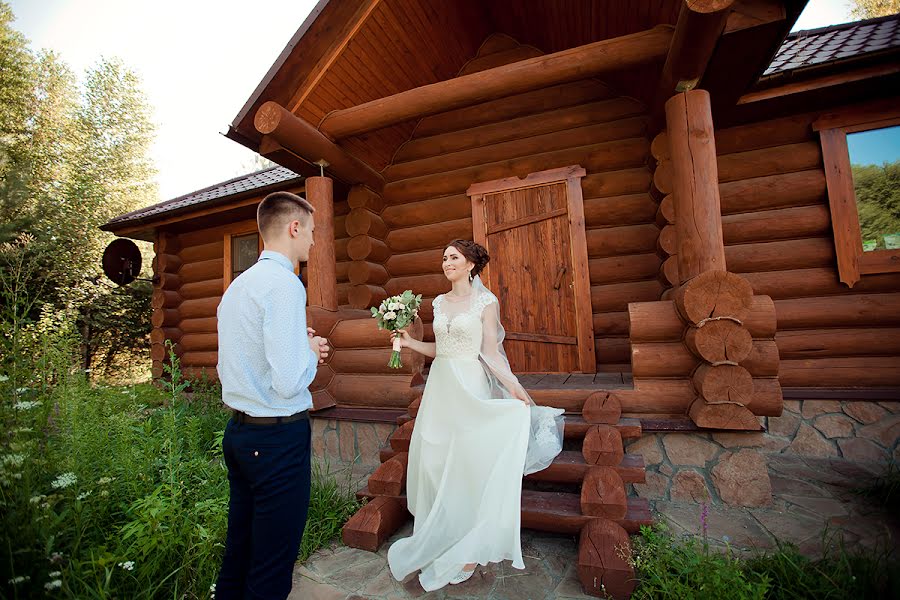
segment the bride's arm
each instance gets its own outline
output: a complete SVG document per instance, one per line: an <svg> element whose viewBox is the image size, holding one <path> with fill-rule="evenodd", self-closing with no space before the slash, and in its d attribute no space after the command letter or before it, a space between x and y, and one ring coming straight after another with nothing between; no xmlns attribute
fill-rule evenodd
<svg viewBox="0 0 900 600"><path fill-rule="evenodd" d="M435 357L436 353L436 344L417 340L411 337L406 329L400 329L395 333L400 339L401 346L408 348L414 351L429 357Z"/></svg>
<svg viewBox="0 0 900 600"><path fill-rule="evenodd" d="M485 363L500 383L516 397L527 404L531 403L529 396L510 369L506 358L500 353L501 345L499 338L499 308L497 302L492 302L484 308L482 315L483 329L482 349L481 354Z"/></svg>

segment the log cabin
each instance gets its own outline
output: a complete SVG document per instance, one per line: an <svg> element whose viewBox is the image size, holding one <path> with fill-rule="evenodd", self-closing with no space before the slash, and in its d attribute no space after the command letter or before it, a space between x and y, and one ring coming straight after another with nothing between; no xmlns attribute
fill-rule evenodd
<svg viewBox="0 0 900 600"><path fill-rule="evenodd" d="M851 166L857 136L900 126L900 18L894 16L789 34L805 2L801 0L664 0L537 2L530 0L320 0L231 124L227 136L280 165L113 219L103 229L154 243L153 376L162 376L165 339L174 341L185 373L216 372L216 305L229 282L255 261L261 243L254 222L255 206L271 190L301 192L316 207L315 247L301 274L309 290L309 321L335 348L313 383L318 452L334 441L341 459L370 461L377 469L359 494L372 499L344 529L346 543L375 550L407 516L404 505L405 454L428 369L428 362L404 353L402 370L388 369L389 337L376 329L367 308L407 288L426 297L415 335L433 341L431 299L449 289L439 267L443 247L454 238L475 239L493 256L483 279L499 296L511 363L537 401L567 409L567 449L554 465L529 479L572 488L567 493L526 489L523 496L523 526L582 534L578 573L589 594L601 583L623 597L633 584L628 566L591 540L621 540L650 518L646 499L625 497L626 486L645 482L645 461L625 449L630 440L673 432L761 431L800 401L883 404L900 398L900 250L897 243L864 245ZM880 450L897 457L896 431Z"/></svg>

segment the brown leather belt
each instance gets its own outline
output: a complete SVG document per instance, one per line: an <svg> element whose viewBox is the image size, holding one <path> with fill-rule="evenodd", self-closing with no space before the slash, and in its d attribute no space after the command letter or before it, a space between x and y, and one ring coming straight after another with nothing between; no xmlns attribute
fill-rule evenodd
<svg viewBox="0 0 900 600"><path fill-rule="evenodd" d="M233 418L236 423L241 424L268 425L285 424L309 418L308 411L305 410L289 416L267 417L257 417L251 416L241 411L233 410Z"/></svg>

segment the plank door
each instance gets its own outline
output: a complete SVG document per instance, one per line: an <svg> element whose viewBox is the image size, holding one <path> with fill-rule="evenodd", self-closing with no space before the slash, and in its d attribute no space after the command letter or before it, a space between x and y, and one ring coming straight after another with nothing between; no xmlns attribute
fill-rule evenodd
<svg viewBox="0 0 900 600"><path fill-rule="evenodd" d="M581 186L584 169L576 166L533 174L523 179L512 178L476 184L468 189L473 203L474 239L486 247L492 259L482 276L486 285L499 297L502 322L506 332L504 346L514 372L562 373L583 372L592 373L596 370Z"/></svg>

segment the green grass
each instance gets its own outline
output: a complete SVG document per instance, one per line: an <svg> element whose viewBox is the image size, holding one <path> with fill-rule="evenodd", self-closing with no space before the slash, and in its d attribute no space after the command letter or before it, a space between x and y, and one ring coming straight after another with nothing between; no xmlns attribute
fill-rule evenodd
<svg viewBox="0 0 900 600"><path fill-rule="evenodd" d="M164 390L148 384L125 387L90 385L81 378L70 378L54 387L16 393L16 403L0 402L0 513L0 598L30 598L44 595L50 585L52 595L77 598L208 598L220 564L227 522L228 488L226 468L221 457L221 438L228 418L214 387L196 386L190 402L185 399L180 381ZM347 484L318 467L314 470L309 515L300 553L301 560L338 536L342 525L359 506Z"/></svg>
<svg viewBox="0 0 900 600"><path fill-rule="evenodd" d="M695 536L673 537L663 524L651 528L642 528L641 535L634 539L631 562L640 581L632 597L637 599L696 600L789 600L802 599L819 600L900 598L900 564L895 553L887 549L879 551L849 550L836 538L829 539L823 557L816 559L803 556L794 545L781 543L774 551L744 559L737 557L728 548L723 552L711 549Z"/></svg>

